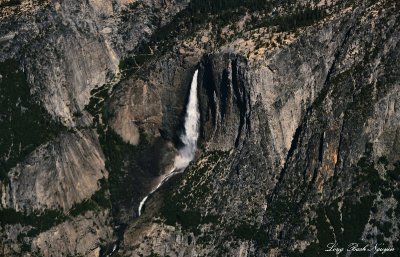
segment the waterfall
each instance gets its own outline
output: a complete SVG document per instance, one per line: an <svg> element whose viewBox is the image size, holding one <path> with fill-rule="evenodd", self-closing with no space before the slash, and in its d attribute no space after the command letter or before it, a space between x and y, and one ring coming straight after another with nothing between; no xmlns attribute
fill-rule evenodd
<svg viewBox="0 0 400 257"><path fill-rule="evenodd" d="M181 140L184 145L183 147L179 149L179 154L175 157L174 164L175 169L182 169L186 168L193 159L196 149L199 132L199 120L200 116L199 112L197 92L197 86L198 70L196 70L193 77L190 91L189 95L189 99L186 112L184 127L184 133L180 136Z"/></svg>
<svg viewBox="0 0 400 257"><path fill-rule="evenodd" d="M189 98L186 111L184 125L184 130L180 137L183 144L183 146L179 149L177 154L174 159L173 168L166 172L160 182L147 196L143 198L139 205L138 214L141 215L141 211L148 197L153 193L163 184L170 178L174 175L184 171L184 170L194 158L195 153L199 134L199 118L200 118L197 94L198 70L196 70L194 74L192 79L191 86L189 94Z"/></svg>

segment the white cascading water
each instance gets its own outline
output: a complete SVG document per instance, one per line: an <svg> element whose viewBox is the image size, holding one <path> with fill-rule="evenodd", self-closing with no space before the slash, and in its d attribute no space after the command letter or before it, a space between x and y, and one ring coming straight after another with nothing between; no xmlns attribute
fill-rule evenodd
<svg viewBox="0 0 400 257"><path fill-rule="evenodd" d="M196 70L193 77L189 94L189 99L186 112L184 126L184 131L180 138L183 144L183 147L179 149L178 153L175 157L173 167L170 171L166 172L160 182L140 203L138 213L140 217L141 211L148 197L154 192L172 176L181 172L185 169L194 158L195 153L199 134L199 120L200 116L199 112L197 92L198 70Z"/></svg>

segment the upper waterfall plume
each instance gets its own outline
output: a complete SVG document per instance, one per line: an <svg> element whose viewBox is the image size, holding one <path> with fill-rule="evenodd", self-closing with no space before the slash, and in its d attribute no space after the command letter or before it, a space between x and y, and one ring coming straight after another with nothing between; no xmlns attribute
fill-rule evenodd
<svg viewBox="0 0 400 257"><path fill-rule="evenodd" d="M193 159L196 149L199 132L199 120L200 116L199 112L197 92L197 86L198 70L196 70L193 77L190 91L189 95L189 99L186 112L184 127L184 132L180 137L184 146L179 149L179 154L175 157L174 164L174 169L182 169L186 168Z"/></svg>
<svg viewBox="0 0 400 257"><path fill-rule="evenodd" d="M182 172L189 164L194 158L195 153L199 134L199 118L200 118L198 102L197 92L198 70L196 70L194 74L192 79L191 86L189 94L189 98L186 111L184 125L184 130L180 137L183 145L178 151L178 155L175 156L173 166L171 169L162 176L161 181L148 195L143 198L139 205L138 214L141 215L141 211L149 195L156 191L159 187L175 174Z"/></svg>

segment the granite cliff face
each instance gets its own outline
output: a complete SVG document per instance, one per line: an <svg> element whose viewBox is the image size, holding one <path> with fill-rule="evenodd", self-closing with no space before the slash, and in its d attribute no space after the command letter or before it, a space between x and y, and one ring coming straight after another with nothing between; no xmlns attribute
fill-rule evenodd
<svg viewBox="0 0 400 257"><path fill-rule="evenodd" d="M1 161L0 252L6 256L242 256L337 256L324 251L328 243L335 242L344 247L353 242L395 248L385 256L400 254L399 236L400 98L398 67L400 31L399 5L394 1L328 1L319 3L304 1L294 4L276 1L254 1L240 3L219 1L156 1L22 2L6 1L2 4L0 33L0 76L2 104L1 122ZM183 174L178 175L149 197L142 215L138 218L139 203L171 165L177 150L181 145L180 138L191 78L198 67L199 73L200 136L196 158ZM338 256L356 256L355 253L342 253ZM18 94L11 93L14 87L19 89Z"/></svg>
<svg viewBox="0 0 400 257"><path fill-rule="evenodd" d="M1 91L1 176L0 186L1 200L1 255L10 256L78 256L98 256L108 251L108 245L117 240L111 209L108 182L109 175L102 143L94 119L90 99L96 90L101 92L105 88L109 89L118 82L121 76L119 69L120 59L134 49L141 40L148 38L155 29L169 21L173 15L187 4L183 1L143 1L139 3L134 1L91 1L87 2L65 1L60 2L40 1L2 1L0 5ZM93 99L100 101L107 95L93 96Z"/></svg>
<svg viewBox="0 0 400 257"><path fill-rule="evenodd" d="M327 243L335 241L345 246L350 242L377 243L398 249L398 222L396 216L398 193L397 189L398 159L397 148L398 114L396 110L398 93L396 76L385 72L394 71L399 32L394 27L398 19L395 13L396 5L390 1L345 8L304 29L302 33L285 44L264 53L261 57L239 52L233 53L226 50L233 48L223 46L220 53L216 50L200 59L201 91L199 95L201 104L202 141L198 159L185 174L149 200L148 213L132 224L125 234L125 255L130 256L146 256L154 253L164 256L323 256ZM377 116L378 109L384 112Z"/></svg>

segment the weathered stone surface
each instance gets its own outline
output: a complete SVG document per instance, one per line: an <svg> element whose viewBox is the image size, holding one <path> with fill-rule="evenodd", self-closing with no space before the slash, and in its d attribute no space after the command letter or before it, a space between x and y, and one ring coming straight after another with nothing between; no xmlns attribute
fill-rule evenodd
<svg viewBox="0 0 400 257"><path fill-rule="evenodd" d="M380 240L379 224L398 224L396 219L380 212L370 215L370 208L393 210L397 183L386 177L392 166L382 166L385 161L394 165L398 160L398 96L398 78L395 59L398 54L398 31L393 30L396 18L389 3L380 2L367 8L347 9L319 26L310 27L288 44L267 53L261 58L250 59L234 53L213 54L203 58L200 66L201 82L200 98L202 133L202 155L190 169L169 188L149 200L148 206L160 206L159 210L148 211L151 217L160 217L161 224L174 225L175 229L158 225L160 219L145 216L129 228L125 238L126 257L137 251L145 255L152 251L161 255L180 256L179 254L194 256L212 255L233 256L287 256L288 252L304 252L311 256L321 256L325 242L322 233L328 228L320 219L325 219L333 225L333 238L354 240L365 240L372 245ZM391 230L385 235L387 246L396 246L397 230ZM195 232L190 244L186 243L176 246L174 238L187 238ZM357 212L361 224L353 232L349 230ZM391 191L382 199L379 192ZM339 225L335 223L339 217L345 217ZM207 221L210 214L215 220ZM372 156L369 148L372 142ZM339 216L329 210L337 211Z"/></svg>
<svg viewBox="0 0 400 257"><path fill-rule="evenodd" d="M95 257L100 256L101 246L113 240L113 230L108 222L109 218L108 210L97 213L93 212L88 212L83 216L79 216L71 220L54 227L49 230L38 235L32 242L32 251L37 253L41 256L86 256Z"/></svg>
<svg viewBox="0 0 400 257"><path fill-rule="evenodd" d="M70 255L97 256L111 254L115 241L120 256L324 256L323 247L333 240L345 245L351 242L383 243L399 251L399 135L400 131L399 50L399 7L395 1L322 1L315 7L313 1L302 1L292 5L272 0L272 6L250 6L232 1L232 5L222 10L214 2L206 4L195 1L93 1L86 2L69 1L34 4L35 8L8 7L1 13L0 38L0 60L16 59L27 74L33 97L69 129L36 149L13 168L1 184L1 214L16 211L25 215L39 209L38 217L49 210L62 209L66 217L38 234L31 235L35 222L20 224L3 215L10 224L1 224L1 237L9 246L0 246L0 250L15 256L24 248L43 256ZM171 164L174 155L181 145L180 136L190 82L195 69L199 69L199 94L201 135L195 160L184 173L175 177L148 198L142 216L138 217L137 207ZM88 207L99 188L105 191L107 206ZM82 208L80 215L70 214L77 205ZM13 12L22 15L17 21Z"/></svg>
<svg viewBox="0 0 400 257"><path fill-rule="evenodd" d="M93 193L99 189L98 179L107 178L108 174L105 168L104 157L97 140L97 135L90 130L62 134L59 138L36 149L24 162L19 164L9 172L9 181L2 184L2 200L1 204L3 208L12 208L17 211L30 212L34 210L55 209L59 208L67 212L75 203L78 203L90 197Z"/></svg>
<svg viewBox="0 0 400 257"><path fill-rule="evenodd" d="M7 217L4 221L10 222L8 214L16 211L22 217L31 217L25 215L38 215L39 222L54 222L40 219L41 215L49 210L62 210L66 216L72 208L93 208L90 198L100 189L109 194L107 186L108 171L106 165L106 160L100 143L102 134L95 131L91 110L86 110L94 88L116 84L121 76L119 69L120 59L126 57L143 39L148 38L155 29L169 21L173 15L187 5L187 1L100 1L96 0L87 2L65 1L2 1L0 11L0 61L14 59L26 75L33 99L44 107L55 120L68 128L68 132L61 130L54 140L44 143L26 156L20 156L21 162L9 171L7 178L1 181L1 213ZM103 252L112 251L105 246L110 242L116 240L109 225L112 219L107 210L100 217L91 214L59 224L49 232L42 232L35 242L38 256L92 255L98 257L101 246ZM18 230L15 224L2 223L1 241L7 241L10 247L0 246L0 251L18 256L29 251L26 246L32 241L31 230L42 231L40 227L23 226ZM128 133L127 143L138 144L138 131L123 125L119 125L122 134ZM98 230L90 235L90 222L98 223ZM24 133L25 127L15 133ZM53 232L60 236L51 237Z"/></svg>

